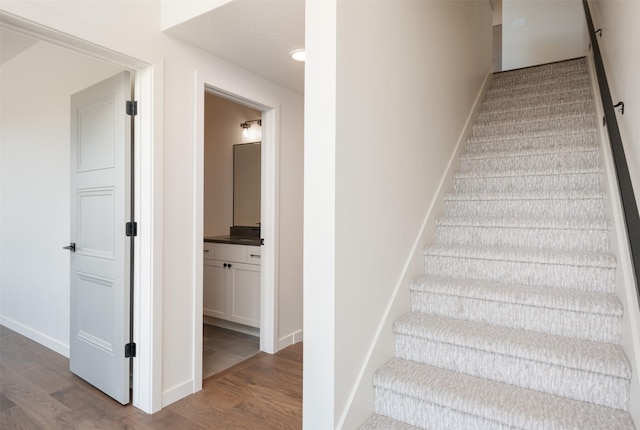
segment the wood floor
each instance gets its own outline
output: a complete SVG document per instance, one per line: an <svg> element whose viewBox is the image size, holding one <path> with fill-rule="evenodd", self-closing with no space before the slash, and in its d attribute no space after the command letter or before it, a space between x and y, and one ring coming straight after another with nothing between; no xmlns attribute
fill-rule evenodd
<svg viewBox="0 0 640 430"><path fill-rule="evenodd" d="M49 430L66 429L88 430L93 429L139 429L143 430L218 429L248 430L273 429L300 429L302 425L302 343L295 344L274 355L260 353L203 381L203 390L171 405L152 415L148 415L130 406L122 406L68 371L68 359L0 325L0 429L45 429Z"/></svg>

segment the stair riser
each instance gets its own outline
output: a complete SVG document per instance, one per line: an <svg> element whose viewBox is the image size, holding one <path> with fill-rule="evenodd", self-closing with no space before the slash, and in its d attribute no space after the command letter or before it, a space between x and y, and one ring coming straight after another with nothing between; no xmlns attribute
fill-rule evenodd
<svg viewBox="0 0 640 430"><path fill-rule="evenodd" d="M591 267L584 267L526 262L492 260L434 255L425 255L425 274L434 276L481 280L537 286L558 287L575 290L614 293L615 270L611 268Z"/></svg>
<svg viewBox="0 0 640 430"><path fill-rule="evenodd" d="M526 108L530 109L546 107L561 103L566 104L566 103L585 102L591 100L591 91L587 88L575 89L563 92L550 92L546 94L528 94L521 97L497 97L492 100L485 100L482 105L479 115L486 113L490 113L509 112Z"/></svg>
<svg viewBox="0 0 640 430"><path fill-rule="evenodd" d="M520 99L534 96L547 95L550 99L559 92L563 93L575 91L588 90L590 86L589 78L582 78L563 83L560 87L557 83L536 85L525 87L517 87L501 90L487 91L486 102L493 102L506 99ZM535 105L529 107L536 107Z"/></svg>
<svg viewBox="0 0 640 430"><path fill-rule="evenodd" d="M582 145L586 147L591 147L597 145L595 133L591 132L554 136L553 138L545 137L538 137L508 140L488 140L485 138L481 139L477 138L468 140L467 153L479 153L503 151L509 151L558 148L562 148L567 146Z"/></svg>
<svg viewBox="0 0 640 430"><path fill-rule="evenodd" d="M489 420L482 417L461 412L429 402L405 395L386 389L376 387L374 408L376 413L425 429L462 429L485 430L513 430L513 427Z"/></svg>
<svg viewBox="0 0 640 430"><path fill-rule="evenodd" d="M501 88L512 85L521 85L534 82L543 83L549 80L555 81L559 79L562 80L573 79L578 76L586 76L587 72L586 66L582 65L575 65L551 70L547 70L535 72L531 72L524 74L518 74L510 72L495 74L490 84L492 88Z"/></svg>
<svg viewBox="0 0 640 430"><path fill-rule="evenodd" d="M436 245L461 245L539 249L548 249L572 251L603 252L609 252L609 231L588 229L583 230L567 229L517 228L466 226L436 226Z"/></svg>
<svg viewBox="0 0 640 430"><path fill-rule="evenodd" d="M411 311L419 312L466 320L492 324L501 326L571 337L599 342L615 343L619 342L621 333L621 317L549 308L488 299L447 295L421 291L411 291Z"/></svg>
<svg viewBox="0 0 640 430"><path fill-rule="evenodd" d="M534 155L501 157L499 158L462 158L460 162L460 172L476 172L474 173L497 171L501 172L518 170L527 171L581 169L594 169L599 167L599 153L595 151L583 151L575 153L554 153Z"/></svg>
<svg viewBox="0 0 640 430"><path fill-rule="evenodd" d="M585 371L519 357L515 357L419 337L395 333L396 356L401 358L513 385L623 410L628 408L629 380L608 375Z"/></svg>
<svg viewBox="0 0 640 430"><path fill-rule="evenodd" d="M554 87L556 90L579 83L588 82L588 77L583 75L571 75L559 74L554 76L548 76L542 79L534 79L522 81L514 81L506 85L500 85L497 83L492 83L487 92L488 96L506 93L504 92L510 93L526 91L535 91L540 88ZM586 87L584 83L582 87Z"/></svg>
<svg viewBox="0 0 640 430"><path fill-rule="evenodd" d="M495 177L485 178L456 178L454 181L454 192L471 193L487 192L494 193L519 192L538 191L575 191L579 190L592 191L596 192L601 190L601 175L598 173L586 173L582 174L570 174L523 176Z"/></svg>
<svg viewBox="0 0 640 430"><path fill-rule="evenodd" d="M605 217L604 205L602 199L548 200L517 200L450 200L445 202L445 215L455 217L485 217L508 218L534 218L557 219L571 218L580 219L599 219Z"/></svg>
<svg viewBox="0 0 640 430"><path fill-rule="evenodd" d="M478 125L487 125L492 124L499 125L503 123L520 120L530 121L538 119L538 120L550 117L551 116L566 117L593 114L593 105L590 101L584 102L565 104L560 104L531 109L525 109L494 113L487 111L480 113L477 119Z"/></svg>
<svg viewBox="0 0 640 430"><path fill-rule="evenodd" d="M484 124L475 125L472 130L472 136L477 137L484 137L508 135L519 133L546 132L551 133L562 134L569 130L589 130L594 128L595 122L594 117L584 117L580 117L568 118L556 120L530 121L524 121L516 123L503 125Z"/></svg>

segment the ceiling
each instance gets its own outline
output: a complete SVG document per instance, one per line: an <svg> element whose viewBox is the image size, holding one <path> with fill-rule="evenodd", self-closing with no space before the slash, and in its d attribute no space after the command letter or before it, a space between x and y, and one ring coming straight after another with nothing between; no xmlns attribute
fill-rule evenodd
<svg viewBox="0 0 640 430"><path fill-rule="evenodd" d="M304 64L291 59L289 53L295 49L304 48L305 0L234 0L206 13L166 30L167 34L199 47L223 59L239 66L278 84L301 94L304 92Z"/></svg>

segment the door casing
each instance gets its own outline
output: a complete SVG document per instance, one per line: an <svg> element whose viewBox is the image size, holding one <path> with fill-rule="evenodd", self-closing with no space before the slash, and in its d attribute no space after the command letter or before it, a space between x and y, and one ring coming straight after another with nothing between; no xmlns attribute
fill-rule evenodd
<svg viewBox="0 0 640 430"><path fill-rule="evenodd" d="M226 89L229 85L216 76L196 70L194 78L195 117L193 146L195 155L194 176L195 190L194 255L194 295L193 348L193 392L202 390L202 326L203 322L202 309L203 286L204 174L204 96L206 92L252 108L262 112L261 211L261 234L264 241L261 260L260 349L273 355L278 349L278 275L279 215L277 206L279 185L279 117L280 113L279 104L266 98L261 94L252 92L244 88Z"/></svg>

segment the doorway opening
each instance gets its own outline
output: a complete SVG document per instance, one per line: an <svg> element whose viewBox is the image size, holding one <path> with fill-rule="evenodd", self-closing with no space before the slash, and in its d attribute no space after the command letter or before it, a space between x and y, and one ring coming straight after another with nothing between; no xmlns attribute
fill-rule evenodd
<svg viewBox="0 0 640 430"><path fill-rule="evenodd" d="M258 91L240 88L230 91L228 81L219 76L195 71L194 90L195 107L194 140L195 164L194 168L195 200L194 258L195 264L194 288L193 363L193 392L202 390L204 303L203 285L205 281L205 253L217 258L208 258L208 263L217 260L218 270L207 270L210 276L226 277L229 284L237 277L244 279L238 284L259 286L258 322L254 316L247 321L246 308L255 309L256 302L250 300L240 305L241 311L235 314L232 322L259 329L259 349L270 354L277 352L279 342L278 335L278 235L279 217L277 204L279 187L279 104L264 96ZM243 107L253 109L258 115L254 117L244 117L235 124L231 124L230 129L234 128L239 140L243 130L241 123L250 122L252 127L259 123L262 134L260 148L260 203L259 230L258 243L240 243L232 255L218 255L225 244L204 242L205 233L204 229L205 129L205 97L207 93ZM244 245L244 261L242 249L239 245ZM233 227L233 220L230 224L226 228ZM259 265L250 265L259 261Z"/></svg>
<svg viewBox="0 0 640 430"><path fill-rule="evenodd" d="M203 241L203 329L202 380L207 378L258 353L260 349L260 332L261 184L262 111L253 108L205 91L204 100L204 130Z"/></svg>
<svg viewBox="0 0 640 430"><path fill-rule="evenodd" d="M51 58L53 62L69 57L84 64L73 69L80 74L76 80L68 78L69 83L75 85L83 82L96 70L106 68L105 77L117 70L126 70L135 74L135 95L141 112L135 119L136 161L135 196L136 217L141 226L135 252L134 279L134 341L138 340L137 358L134 362L132 373L133 405L149 414L159 410L161 398L161 381L159 377L161 342L161 313L156 304L160 285L153 285L153 275L160 269L162 253L156 243L163 230L156 220L158 206L153 202L162 192L155 177L162 172L156 168L162 165L161 153L155 151L152 136L161 141L161 136L152 134L154 119L158 119L160 110L154 105L153 92L160 84L152 79L162 73L162 65L152 65L72 36L0 11L0 29L33 40L12 53L17 55L29 48L51 46L62 54L39 57L35 59ZM47 315L46 325L47 329L57 323L68 334L69 320L69 291L68 251L62 250L61 245L69 242L70 213L68 208L58 216L52 216L51 207L44 212L41 207L37 210L32 210L30 214L44 213L47 223L32 222L29 229L15 228L20 232L31 231L35 225L49 229L47 234L40 233L32 241L23 235L20 239L21 245L33 249L53 250L53 255L39 255L42 261L59 262L61 253L66 260L65 276L56 273L45 285L50 293L57 284L61 287L47 303L49 307L45 313L35 309L34 302L28 306L29 311L14 320L18 332L65 356L69 357L69 346L64 336L57 332L47 336L46 330L38 331L39 315ZM48 198L56 196L55 204L68 206L69 200L68 180L69 164L68 149L58 149L50 144L56 134L50 133L43 138L31 141L49 145L33 152L46 162L45 168L34 168L31 180L39 184L29 188L34 192L45 190ZM56 132L69 129L69 114L68 97L60 109L46 106L40 102L35 105L48 108L43 115L37 115L30 104L32 121L15 122L14 125L31 124L32 132L47 133L41 127L54 124ZM44 70L53 77L66 75L53 73L51 65L26 68L20 78L33 85L34 79L27 78L36 71ZM59 80L42 91L39 95L29 99L42 100L42 94L50 95L63 87ZM53 119L62 116L63 120L54 123L50 121L39 127L33 127L33 118ZM64 184L66 191L47 192L43 185L52 186L58 183ZM43 238L55 240L56 246L43 246ZM31 321L21 322L27 313L34 316ZM67 304L58 306L53 303L62 298ZM90 85L99 79L92 79L82 84ZM69 139L62 139L60 144L69 145ZM69 96L80 88L68 90ZM3 63L3 75L9 65ZM53 182L53 170L59 179ZM34 198L33 202L42 205L42 201ZM138 339L152 339L141 344ZM11 326L8 321L2 320L3 325ZM57 237L60 232L66 233L65 237ZM52 155L47 157L43 154L48 151Z"/></svg>

